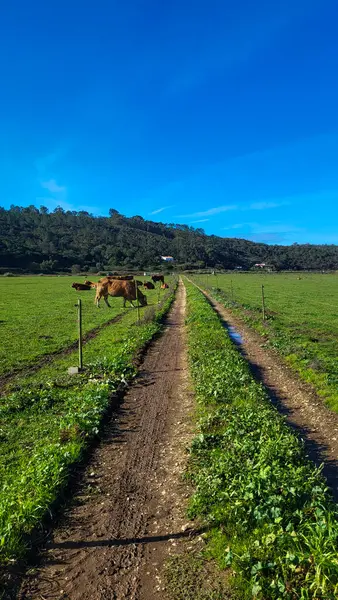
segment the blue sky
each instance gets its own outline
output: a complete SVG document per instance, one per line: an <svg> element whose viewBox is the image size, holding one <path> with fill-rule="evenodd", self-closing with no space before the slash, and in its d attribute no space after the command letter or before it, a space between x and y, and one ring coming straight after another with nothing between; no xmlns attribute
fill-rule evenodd
<svg viewBox="0 0 338 600"><path fill-rule="evenodd" d="M0 205L46 205L51 211L58 205L71 210L84 210L105 216L111 206L127 216L138 214L157 221L187 223L217 235L245 238L270 243L338 243L338 4L336 0L236 0L174 0L162 3L156 0L101 1L60 0L45 2L13 0L0 6Z"/></svg>

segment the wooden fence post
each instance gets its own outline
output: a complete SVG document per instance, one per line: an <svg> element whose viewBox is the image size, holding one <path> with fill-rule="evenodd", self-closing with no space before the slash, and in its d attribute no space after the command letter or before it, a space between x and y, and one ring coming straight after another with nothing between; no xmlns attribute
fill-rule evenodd
<svg viewBox="0 0 338 600"><path fill-rule="evenodd" d="M79 340L78 344L79 360L79 370L82 370L83 366L83 362L82 341L82 303L81 299L78 299L78 326Z"/></svg>
<svg viewBox="0 0 338 600"><path fill-rule="evenodd" d="M138 324L140 324L140 315L139 298L139 293L138 286L136 280L134 280L135 288L135 293L137 305L137 314Z"/></svg>
<svg viewBox="0 0 338 600"><path fill-rule="evenodd" d="M264 322L266 319L266 315L265 300L264 285L262 285L262 317Z"/></svg>

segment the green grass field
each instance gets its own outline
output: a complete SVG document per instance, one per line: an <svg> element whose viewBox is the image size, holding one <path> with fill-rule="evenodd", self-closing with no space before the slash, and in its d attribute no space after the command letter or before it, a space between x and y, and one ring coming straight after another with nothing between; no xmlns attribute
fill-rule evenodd
<svg viewBox="0 0 338 600"><path fill-rule="evenodd" d="M265 336L268 344L276 348L307 382L313 383L320 394L326 399L332 408L338 411L338 349L337 345L338 329L338 275L330 274L267 274L261 273L257 274L236 273L221 275L202 275L191 278L204 289L213 289L213 295L217 296L216 287L221 291L218 299L236 311ZM262 285L264 285L267 311L267 319L264 325L262 321Z"/></svg>
<svg viewBox="0 0 338 600"><path fill-rule="evenodd" d="M45 277L28 277L0 278L0 330L2 343L0 350L0 376L13 370L36 363L41 356L57 351L66 347L76 340L78 335L77 324L77 310L75 306L77 299L81 298L83 305L83 334L99 326L126 310L122 308L123 298L110 299L111 309L107 308L102 299L99 311L94 305L95 290L78 292L71 287L72 281L83 282L85 278L80 276L64 277L43 276ZM149 303L156 302L157 298L157 291L145 291ZM94 277L93 282L99 279Z"/></svg>
<svg viewBox="0 0 338 600"><path fill-rule="evenodd" d="M23 555L29 542L28 536L44 516L57 498L68 479L70 467L82 457L83 450L98 433L102 418L111 401L111 397L123 380L133 377L136 371L134 361L136 355L160 328L160 318L168 309L173 296L173 289L161 291L162 304L157 303L158 294L157 290L147 292L148 306L140 309L141 323L137 324L137 309L126 310L123 319L105 328L85 345L84 352L85 371L81 375L71 376L67 375L67 366L77 365L77 351L58 357L35 373L27 374L14 382L0 401L0 564ZM112 299L116 309L98 311L92 304L86 306L97 318L108 319L122 307L122 298ZM58 304L62 305L62 287L68 279L58 285ZM23 325L34 333L31 318L26 324L21 314ZM65 296L69 305L73 300L68 300L68 289L65 285ZM14 289L19 289L22 280L14 283ZM63 322L60 327L65 333L66 328Z"/></svg>

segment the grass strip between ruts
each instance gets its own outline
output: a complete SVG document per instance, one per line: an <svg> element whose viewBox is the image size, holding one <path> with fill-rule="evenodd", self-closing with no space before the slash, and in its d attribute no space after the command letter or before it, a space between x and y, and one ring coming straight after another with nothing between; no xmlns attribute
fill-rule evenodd
<svg viewBox="0 0 338 600"><path fill-rule="evenodd" d="M289 428L270 402L264 388L254 380L248 365L231 341L218 316L199 290L185 280L187 291L187 325L190 368L200 411L200 432L192 443L189 473L195 488L189 510L191 517L201 516L211 528L208 537L208 553L217 559L222 567L230 566L234 574L234 588L240 598L304 600L315 599L332 600L338 597L338 513L322 476L306 456L302 442Z"/></svg>
<svg viewBox="0 0 338 600"><path fill-rule="evenodd" d="M214 277L210 276L206 282L198 276L193 276L192 281L208 292L215 300L219 302L261 335L266 345L272 348L280 354L289 366L293 370L307 383L313 386L331 410L338 412L338 372L336 354L336 313L332 309L330 303L331 312L327 314L320 296L317 302L316 286L308 290L308 296L298 296L291 311L289 307L293 305L292 288L287 288L287 281L284 288L281 278L278 296L280 304L278 311L269 310L270 302L268 277L265 287L267 297L266 302L266 320L262 322L262 307L251 299L244 298L236 289L236 295L234 300L222 276L217 277L217 285ZM328 295L336 286L335 281L331 280L331 284L327 288ZM252 287L248 280L248 290ZM311 310L316 312L315 319ZM260 278L257 274L256 284ZM304 310L308 306L308 313ZM275 303L272 308L277 308Z"/></svg>
<svg viewBox="0 0 338 600"><path fill-rule="evenodd" d="M98 435L102 419L109 406L112 396L123 382L136 376L135 357L161 328L161 320L168 311L173 300L176 284L174 283L160 305L155 308L145 309L144 320L136 327L127 315L124 331L120 322L117 344L114 339L114 326L105 330L85 348L90 355L90 344L97 346L100 338L101 344L97 359L88 364L84 373L76 376L60 375L60 371L56 370L53 379L53 370L50 366L44 377L40 375L35 381L28 381L17 390L0 400L0 443L1 447L0 474L0 564L23 557L29 546L29 536L43 519L68 482L71 467L81 459L83 452L93 438Z"/></svg>

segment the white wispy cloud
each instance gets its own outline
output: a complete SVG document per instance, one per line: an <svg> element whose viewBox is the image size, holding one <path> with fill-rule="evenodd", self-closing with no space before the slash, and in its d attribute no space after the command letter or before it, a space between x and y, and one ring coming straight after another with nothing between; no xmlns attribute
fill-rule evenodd
<svg viewBox="0 0 338 600"><path fill-rule="evenodd" d="M257 222L247 222L230 225L221 229L225 230L244 229L249 229L251 233L259 234L266 233L290 233L295 232L302 231L302 229L294 225L283 223L279 221L275 221L268 223L264 224Z"/></svg>
<svg viewBox="0 0 338 600"><path fill-rule="evenodd" d="M100 216L104 216L102 212L95 206L78 204L72 204L61 199L56 197L48 196L39 196L35 198L36 203L47 207L51 211L58 207L62 208L66 211L84 211L96 215Z"/></svg>
<svg viewBox="0 0 338 600"><path fill-rule="evenodd" d="M189 214L184 214L178 215L178 218L200 217L217 215L229 211L237 211L260 210L266 210L288 205L290 204L290 201L284 200L280 202L274 201L266 201L254 202L250 204L246 204L240 205L236 204L230 205L223 205L206 210L193 213ZM238 228L242 227L239 223Z"/></svg>
<svg viewBox="0 0 338 600"><path fill-rule="evenodd" d="M304 230L303 229L293 225L282 223L269 223L264 225L258 224L252 224L252 233L257 234L277 234L296 233Z"/></svg>
<svg viewBox="0 0 338 600"><path fill-rule="evenodd" d="M255 202L249 205L248 209L251 210L263 210L285 206L290 204L290 202L288 201L276 202L278 201L263 201L259 202Z"/></svg>
<svg viewBox="0 0 338 600"><path fill-rule="evenodd" d="M320 189L315 191L288 195L281 198L275 198L251 203L247 208L251 210L261 210L270 209L299 204L306 201L306 202L311 203L327 201L338 200L338 189Z"/></svg>
<svg viewBox="0 0 338 600"><path fill-rule="evenodd" d="M174 205L172 205L168 206L162 207L151 212L148 214L153 215L158 214L164 211L174 207Z"/></svg>
<svg viewBox="0 0 338 600"><path fill-rule="evenodd" d="M195 220L190 222L191 224L198 223L206 222L210 220L211 219L205 218L207 219L201 219Z"/></svg>
<svg viewBox="0 0 338 600"><path fill-rule="evenodd" d="M45 206L51 211L58 207L59 206L65 210L66 211L79 210L81 210L76 208L71 204L61 199L50 196L51 197L43 196L40 196L36 197L36 202L41 204L41 205Z"/></svg>
<svg viewBox="0 0 338 600"><path fill-rule="evenodd" d="M39 157L34 162L34 166L37 173L37 183L40 189L44 190L41 195L49 193L50 194L49 199L51 204L55 202L60 206L65 207L66 211L70 205L68 203L68 191L65 185L60 184L58 175L56 177L57 164L64 155L67 149L60 148Z"/></svg>
<svg viewBox="0 0 338 600"><path fill-rule="evenodd" d="M178 215L179 219L180 218L199 217L210 216L214 215L233 210L238 210L238 205L221 205L223 206L214 207L205 211L201 211L193 213L187 214Z"/></svg>
<svg viewBox="0 0 338 600"><path fill-rule="evenodd" d="M67 187L58 185L55 179L51 179L47 181L41 181L40 184L42 188L46 189L52 193L58 193L65 192Z"/></svg>
<svg viewBox="0 0 338 600"><path fill-rule="evenodd" d="M239 234L247 239L254 241L266 243L289 243L294 241L294 237L304 232L304 229L292 224L278 221L275 221L266 223L252 222L247 222L230 225L223 228L223 230L232 231L240 229L243 231Z"/></svg>
<svg viewBox="0 0 338 600"><path fill-rule="evenodd" d="M248 223L239 223L237 224L229 225L229 226L221 228L224 230L239 229L251 224Z"/></svg>

